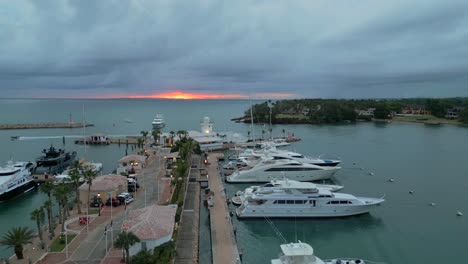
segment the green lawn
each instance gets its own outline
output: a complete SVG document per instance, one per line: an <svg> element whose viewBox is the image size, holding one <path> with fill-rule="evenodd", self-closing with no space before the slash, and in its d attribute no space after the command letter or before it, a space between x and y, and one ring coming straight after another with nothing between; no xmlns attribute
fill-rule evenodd
<svg viewBox="0 0 468 264"><path fill-rule="evenodd" d="M277 113L276 118L281 119L285 118L286 120L287 118L294 119L308 119L308 117L304 115L298 115L282 114L278 114Z"/></svg>
<svg viewBox="0 0 468 264"><path fill-rule="evenodd" d="M396 116L392 118L396 121L415 122L437 122L451 124L462 124L457 120L449 120L444 118L440 118L430 115L417 115L413 116Z"/></svg>
<svg viewBox="0 0 468 264"><path fill-rule="evenodd" d="M50 251L53 252L61 252L65 248L66 244L65 236L62 235L60 236L54 240L50 247ZM76 236L76 234L68 234L67 237L67 241L69 245Z"/></svg>
<svg viewBox="0 0 468 264"><path fill-rule="evenodd" d="M99 212L99 208L89 208L89 213L87 214L91 215L94 214L98 214Z"/></svg>

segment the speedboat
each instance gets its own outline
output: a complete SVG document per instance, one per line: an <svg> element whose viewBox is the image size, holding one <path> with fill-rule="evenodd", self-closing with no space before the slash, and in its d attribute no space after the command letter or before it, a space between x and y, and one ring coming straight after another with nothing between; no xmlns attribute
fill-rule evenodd
<svg viewBox="0 0 468 264"><path fill-rule="evenodd" d="M245 199L249 198L253 194L257 191L261 189L265 191L268 190L276 190L284 188L306 189L310 189L319 188L331 191L332 192L336 192L342 190L344 186L335 185L317 184L306 182L302 182L291 180L285 179L287 180L274 180L269 183L265 184L261 186L251 186L247 188L243 191L238 191L235 196L230 199L234 205L241 205Z"/></svg>
<svg viewBox="0 0 468 264"><path fill-rule="evenodd" d="M160 129L164 128L165 126L165 122L162 115L161 114L157 114L154 119L153 118L152 125L153 129L157 130Z"/></svg>
<svg viewBox="0 0 468 264"><path fill-rule="evenodd" d="M263 160L248 169L236 170L234 173L226 177L226 181L231 183L244 182L269 182L272 180L286 178L298 181L313 181L329 179L341 168L339 167L323 167L307 163L303 163L293 160Z"/></svg>
<svg viewBox="0 0 468 264"><path fill-rule="evenodd" d="M360 259L343 259L323 260L318 257L314 255L314 250L309 244L298 241L298 243L283 244L280 246L282 251L278 259L272 259L271 264L326 264L365 264L365 261Z"/></svg>
<svg viewBox="0 0 468 264"><path fill-rule="evenodd" d="M6 200L28 191L34 188L34 181L30 176L35 166L33 162L18 162L8 161L5 167L0 167L0 201Z"/></svg>
<svg viewBox="0 0 468 264"><path fill-rule="evenodd" d="M245 198L240 207L236 208L236 215L240 218L294 218L299 217L303 218L322 217L341 217L368 213L372 207L384 202L384 198L355 197L354 195L341 193L333 193L329 190L312 186L309 188L297 188L297 186L285 186L280 188L261 187L251 193L251 195Z"/></svg>

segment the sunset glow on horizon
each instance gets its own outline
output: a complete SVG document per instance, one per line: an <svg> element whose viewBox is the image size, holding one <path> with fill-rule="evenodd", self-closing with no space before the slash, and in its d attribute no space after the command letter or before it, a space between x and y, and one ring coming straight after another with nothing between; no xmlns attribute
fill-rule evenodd
<svg viewBox="0 0 468 264"><path fill-rule="evenodd" d="M119 98L138 99L168 99L189 100L212 99L249 99L249 95L241 94L225 94L203 93L199 93L176 91L172 91L170 92L157 93L149 94L118 94L106 96L99 96L94 98L101 99L115 99ZM298 98L298 94L286 93L255 93L250 96L250 98L255 99L279 99L294 98Z"/></svg>

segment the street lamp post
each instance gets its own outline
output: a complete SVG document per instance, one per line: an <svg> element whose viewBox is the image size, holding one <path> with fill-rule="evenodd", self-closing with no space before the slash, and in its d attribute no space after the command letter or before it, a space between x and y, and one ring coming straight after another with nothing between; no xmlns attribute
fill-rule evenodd
<svg viewBox="0 0 468 264"><path fill-rule="evenodd" d="M68 259L68 240L66 231L66 229L64 233L65 235L65 239L66 245L65 249L66 253L66 259Z"/></svg>
<svg viewBox="0 0 468 264"><path fill-rule="evenodd" d="M101 203L100 196L101 196L99 192L97 195L98 200L97 198L97 202L99 203L99 207L98 216L101 216Z"/></svg>

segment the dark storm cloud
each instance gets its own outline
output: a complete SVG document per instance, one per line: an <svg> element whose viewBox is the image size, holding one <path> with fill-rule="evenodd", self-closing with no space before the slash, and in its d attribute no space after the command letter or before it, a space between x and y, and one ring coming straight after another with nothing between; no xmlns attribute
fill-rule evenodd
<svg viewBox="0 0 468 264"><path fill-rule="evenodd" d="M468 96L467 82L468 62L468 1L201 1L90 1L14 1L0 0L0 89L7 92L5 97L50 96L75 96L160 93L170 90L210 93L294 93L306 97L387 97L410 96Z"/></svg>

